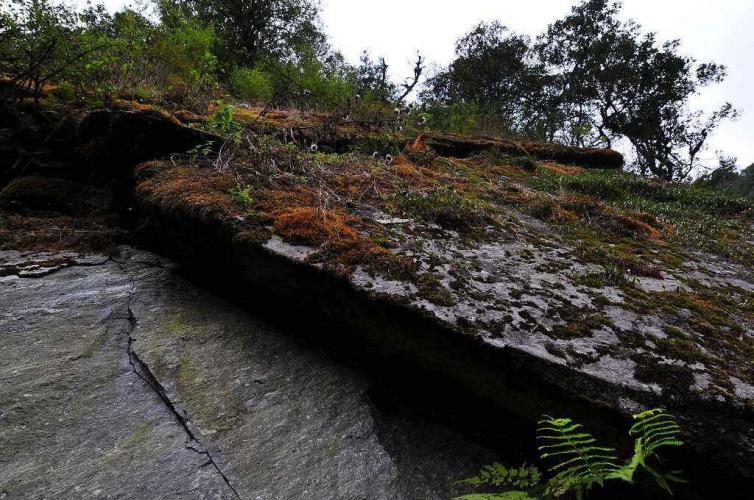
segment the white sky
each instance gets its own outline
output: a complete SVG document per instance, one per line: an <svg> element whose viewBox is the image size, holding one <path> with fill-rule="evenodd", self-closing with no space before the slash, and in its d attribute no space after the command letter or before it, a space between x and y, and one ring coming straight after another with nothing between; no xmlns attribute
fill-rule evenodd
<svg viewBox="0 0 754 500"><path fill-rule="evenodd" d="M454 55L455 41L479 21L498 19L512 30L536 36L551 22L567 13L576 0L322 0L324 22L333 46L344 54L349 61L357 62L362 49L370 49L373 56L385 56L395 79L401 79L411 75L412 61L418 49L429 63L446 65ZM710 142L708 157L713 160L715 149L738 157L741 167L754 163L754 30L751 25L754 20L754 0L624 0L624 17L637 20L646 30L657 32L660 40L680 38L682 42L681 51L701 61L713 61L728 66L729 76L723 84L705 89L697 104L706 109L712 109L727 100L744 112L738 121L722 125ZM116 8L128 2L124 0L104 0L108 7Z"/></svg>

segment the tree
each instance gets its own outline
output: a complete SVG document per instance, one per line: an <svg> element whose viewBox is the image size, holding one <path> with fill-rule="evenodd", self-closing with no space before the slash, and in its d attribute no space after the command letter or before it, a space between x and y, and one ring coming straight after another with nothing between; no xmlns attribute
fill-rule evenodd
<svg viewBox="0 0 754 500"><path fill-rule="evenodd" d="M0 71L11 78L6 87L12 92L17 92L19 88L25 93L31 94L37 100L41 97L43 86L49 82L61 79L80 71L87 58L97 51L103 49L101 45L90 45L82 35L83 30L79 13L63 4L53 4L48 0L12 0L10 5L0 15Z"/></svg>
<svg viewBox="0 0 754 500"><path fill-rule="evenodd" d="M596 140L608 146L618 137L627 138L636 153L636 168L643 174L650 173L666 180L685 180L699 165L698 156L705 148L709 137L722 120L736 117L736 112L728 102L708 116L690 108L689 99L704 86L722 81L726 75L725 67L713 63L697 64L693 58L680 55L678 39L659 45L653 32L642 36L640 26L632 21L625 22L618 19L622 3L612 0L586 0L573 8L570 14L550 25L536 43L540 59L557 79L557 88L573 131L581 134L592 142Z"/></svg>
<svg viewBox="0 0 754 500"><path fill-rule="evenodd" d="M510 129L527 135L552 139L552 127L547 127L545 122L552 121L551 110L557 109L557 104L551 102L548 96L549 86L548 77L534 59L529 37L510 32L508 28L498 22L479 24L456 43L456 59L445 69L436 74L428 83L428 91L424 96L446 104L461 102L472 105L485 112L505 118Z"/></svg>
<svg viewBox="0 0 754 500"><path fill-rule="evenodd" d="M212 28L219 37L219 43L216 50L220 59L235 65L253 66L265 58L277 61L286 61L294 59L302 53L313 50L321 55L326 49L325 36L322 31L319 19L319 5L317 0L160 0L160 9L164 22L169 25L175 17L196 18Z"/></svg>

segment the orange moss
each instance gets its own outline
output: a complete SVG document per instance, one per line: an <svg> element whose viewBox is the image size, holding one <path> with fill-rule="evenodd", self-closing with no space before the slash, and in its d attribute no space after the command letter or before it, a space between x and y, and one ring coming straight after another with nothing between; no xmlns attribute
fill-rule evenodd
<svg viewBox="0 0 754 500"><path fill-rule="evenodd" d="M213 172L201 171L194 167L179 166L159 173L153 178L140 182L137 186L137 194L150 197L163 206L174 208L186 208L192 210L222 214L226 216L236 215L240 213L238 204L228 193L235 185L234 179L229 175L225 175Z"/></svg>
<svg viewBox="0 0 754 500"><path fill-rule="evenodd" d="M354 218L339 211L321 208L309 207L283 207L271 213L275 221L274 225L275 231L288 241L295 244L301 244L313 246L319 246L329 241L338 240L352 241L359 237L358 232L348 225Z"/></svg>
<svg viewBox="0 0 754 500"><path fill-rule="evenodd" d="M544 163L540 163L542 167L557 174L564 175L576 175L583 172L584 170L583 168L575 166L569 166L551 162Z"/></svg>
<svg viewBox="0 0 754 500"><path fill-rule="evenodd" d="M614 217L628 230L638 235L642 235L650 239L658 239L663 235L660 231L646 222L635 219L626 215L619 214Z"/></svg>

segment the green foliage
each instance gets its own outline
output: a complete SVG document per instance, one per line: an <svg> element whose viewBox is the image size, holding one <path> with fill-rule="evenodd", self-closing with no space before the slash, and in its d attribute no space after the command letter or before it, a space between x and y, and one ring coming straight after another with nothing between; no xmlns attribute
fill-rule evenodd
<svg viewBox="0 0 754 500"><path fill-rule="evenodd" d="M207 118L207 125L210 130L224 137L229 140L236 141L240 140L244 130L243 126L235 117L235 107L218 101L218 106L216 111L211 116Z"/></svg>
<svg viewBox="0 0 754 500"><path fill-rule="evenodd" d="M495 463L491 465L484 466L478 475L458 482L460 484L467 484L476 487L482 486L505 487L510 487L522 489L528 489L536 486L540 483L542 475L538 468L524 464L517 468L509 468L499 463Z"/></svg>
<svg viewBox="0 0 754 500"><path fill-rule="evenodd" d="M48 0L13 0L0 8L0 73L10 78L4 87L10 92L20 96L29 95L38 100L42 93L44 85L74 77L81 72L88 59L102 47L83 36L84 30L80 13L63 3L53 3Z"/></svg>
<svg viewBox="0 0 754 500"><path fill-rule="evenodd" d="M278 64L271 67L275 93L284 104L306 109L314 109L330 111L338 111L344 109L352 100L355 93L355 82L352 68L343 61L341 56L336 54L323 60L319 60L313 57L308 57L302 60L285 64Z"/></svg>
<svg viewBox="0 0 754 500"><path fill-rule="evenodd" d="M741 236L750 235L752 231L750 222L754 216L754 201L725 191L715 191L696 185L658 181L628 173L596 170L587 170L577 174L562 176L539 168L537 178L531 181L535 188L553 192L567 191L592 196L624 212L644 215L674 228L668 238L682 245L723 255L745 263L754 262L754 249Z"/></svg>
<svg viewBox="0 0 754 500"><path fill-rule="evenodd" d="M615 286L619 287L627 283L628 281L622 268L614 264L608 264L602 272L595 272L587 274L579 280L585 285L596 288L601 288L607 286Z"/></svg>
<svg viewBox="0 0 754 500"><path fill-rule="evenodd" d="M723 160L720 167L695 182L697 186L719 191L728 191L733 194L749 198L754 198L754 163L740 172L735 172L735 160L731 160L727 162Z"/></svg>
<svg viewBox="0 0 754 500"><path fill-rule="evenodd" d="M253 1L221 0L159 0L160 12L168 25L176 18L194 18L212 28L217 34L219 38L217 53L224 63L231 67L240 66L254 66L264 60L285 61L292 61L312 52L320 55L325 49L325 38L320 25L318 3L313 0L261 0Z"/></svg>
<svg viewBox="0 0 754 500"><path fill-rule="evenodd" d="M537 162L532 156L528 155L516 156L504 153L497 150L491 150L482 154L498 163L517 167L530 172L536 171L537 167Z"/></svg>
<svg viewBox="0 0 754 500"><path fill-rule="evenodd" d="M588 491L595 485L603 486L606 479L620 470L614 448L598 446L597 441L592 435L584 431L582 426L567 418L555 418L547 417L539 422L538 437L544 444L539 447L542 459L555 458L555 464L548 469L553 475L548 482L546 493L558 497L572 490L578 498L582 498L584 491Z"/></svg>
<svg viewBox="0 0 754 500"><path fill-rule="evenodd" d="M111 97L125 97L149 100L167 100L199 108L216 86L215 75L217 60L211 51L216 39L212 31L187 18L176 19L170 26L155 24L141 13L127 9L112 15L101 9L90 9L84 13L88 28L86 35L105 48L87 63L86 70L76 81L81 88L89 93Z"/></svg>
<svg viewBox="0 0 754 500"><path fill-rule="evenodd" d="M632 416L635 422L629 430L629 435L634 438L634 455L622 464L614 448L602 446L583 426L568 418L544 417L539 423L537 437L540 442L540 458L551 463L547 470L550 476L545 482L538 468L525 465L518 468L510 468L497 463L483 467L479 475L454 483L458 485L467 485L477 488L499 490L494 493L478 493L456 497L463 500L475 500L492 499L498 500L556 498L568 495L581 499L595 486L603 486L610 481L634 482L636 474L641 470L648 472L662 488L671 494L670 483L684 482L677 472L661 472L654 464L658 452L664 449L682 446L683 442L678 437L680 429L674 418L662 409L652 409Z"/></svg>
<svg viewBox="0 0 754 500"><path fill-rule="evenodd" d="M191 21L187 20L168 29L162 28L157 35L152 51L153 63L155 64L154 75L158 80L158 85L164 87L167 92L167 97L175 102L192 104L196 102L202 94L210 90L216 85L215 76L217 60L212 51L215 39L212 31Z"/></svg>
<svg viewBox="0 0 754 500"><path fill-rule="evenodd" d="M232 94L237 98L254 101L268 102L272 100L274 93L272 77L259 68L237 68L230 74L229 83Z"/></svg>
<svg viewBox="0 0 754 500"><path fill-rule="evenodd" d="M679 477L679 472L662 472L655 469L650 463L650 459L656 456L656 452L662 448L679 447L684 444L678 437L681 430L674 418L661 409L652 409L633 416L635 422L628 434L635 438L635 449L634 454L629 463L623 466L616 477L630 482L638 469L642 468L651 474L658 484L669 493L672 493L669 482L686 482Z"/></svg>
<svg viewBox="0 0 754 500"><path fill-rule="evenodd" d="M544 94L547 88L544 72L535 64L530 64L533 50L528 37L513 33L497 21L479 24L456 42L456 59L444 70L435 75L428 83L428 91L423 95L430 101L437 102L436 111L440 111L446 130L461 133L473 132L496 125L502 130L533 136L542 136L540 117L546 115L546 109L551 105Z"/></svg>
<svg viewBox="0 0 754 500"><path fill-rule="evenodd" d="M246 187L242 189L238 188L231 190L231 196L237 201L243 205L247 207L252 207L254 204L254 200L251 194L251 187Z"/></svg>
<svg viewBox="0 0 754 500"><path fill-rule="evenodd" d="M432 129L453 133L467 135L475 134L488 135L511 135L511 123L507 118L492 113L480 105L473 102L459 101L450 101L448 102L431 102L426 109L427 121L426 125Z"/></svg>
<svg viewBox="0 0 754 500"><path fill-rule="evenodd" d="M531 496L526 492L522 491L509 491L504 493L492 494L475 494L463 495L455 498L454 500L536 500L536 498Z"/></svg>
<svg viewBox="0 0 754 500"><path fill-rule="evenodd" d="M501 132L584 147L611 147L617 140L625 139L635 151L635 167L643 174L650 174L668 180L683 180L702 164L701 156L712 133L723 120L736 118L737 111L727 102L707 116L691 107L692 96L705 86L720 82L727 76L725 67L713 63L699 64L692 58L679 54L679 40L659 44L655 33L646 33L636 22L623 20L621 2L614 0L581 0L562 18L549 25L546 31L533 42L526 36L512 32L498 22L480 23L457 41L455 59L430 79L422 98L434 109L433 127L461 133L475 132L486 128L488 134L497 132L490 125L497 125Z"/></svg>

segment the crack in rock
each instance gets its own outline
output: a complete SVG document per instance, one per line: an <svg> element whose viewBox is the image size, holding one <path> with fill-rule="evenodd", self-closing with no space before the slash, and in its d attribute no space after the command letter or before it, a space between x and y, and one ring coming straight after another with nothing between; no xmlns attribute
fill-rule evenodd
<svg viewBox="0 0 754 500"><path fill-rule="evenodd" d="M149 367L139 356L133 348L134 339L132 335L138 323L131 307L131 303L133 299L133 290L135 286L132 279L132 290L128 295L127 307L128 321L130 326L127 343L127 350L128 360L133 372L151 388L163 402L187 435L188 441L186 448L206 457L207 461L202 467L212 465L228 487L238 499L242 498L210 453L195 436L189 425L189 420L184 411L182 411L172 402L163 386L156 378ZM121 263L112 259L126 275L131 276Z"/></svg>

